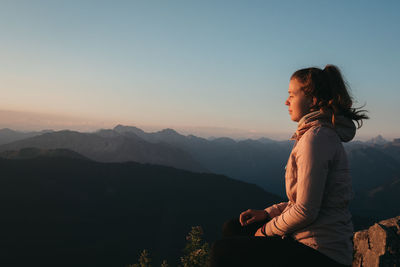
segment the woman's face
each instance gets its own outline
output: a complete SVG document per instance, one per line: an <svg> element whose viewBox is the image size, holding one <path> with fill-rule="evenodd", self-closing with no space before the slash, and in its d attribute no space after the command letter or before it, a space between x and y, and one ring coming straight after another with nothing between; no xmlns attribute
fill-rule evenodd
<svg viewBox="0 0 400 267"><path fill-rule="evenodd" d="M294 78L290 80L288 94L289 92L289 96L287 99L285 103L289 108L289 113L291 117L291 120L297 122L305 115L310 112L310 109L313 103L313 101L312 97L308 96L307 97L301 89L302 85L297 79Z"/></svg>

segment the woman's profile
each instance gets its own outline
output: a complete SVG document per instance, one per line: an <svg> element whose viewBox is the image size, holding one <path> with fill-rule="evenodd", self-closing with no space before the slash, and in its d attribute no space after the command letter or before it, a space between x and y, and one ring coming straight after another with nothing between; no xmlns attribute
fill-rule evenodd
<svg viewBox="0 0 400 267"><path fill-rule="evenodd" d="M352 140L356 132L356 124L360 129L363 119L369 119L364 111L354 108L352 99L339 69L333 65L327 65L324 69L314 68L301 69L293 73L290 79L288 97L285 103L288 107L291 120L299 124L292 138L295 142L286 166L285 178L287 202L277 203L263 210L248 210L241 213L239 218L225 223L223 230L223 238L213 244L210 260L211 266L352 266L353 246L352 242L353 230L352 218L349 209L349 203L353 194L347 158L342 143Z"/></svg>

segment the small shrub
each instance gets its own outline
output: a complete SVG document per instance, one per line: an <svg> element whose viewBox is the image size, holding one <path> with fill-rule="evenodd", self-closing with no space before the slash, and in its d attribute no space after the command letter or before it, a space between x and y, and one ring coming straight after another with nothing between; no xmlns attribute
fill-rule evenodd
<svg viewBox="0 0 400 267"><path fill-rule="evenodd" d="M204 267L208 266L210 248L209 250L209 244L202 241L203 229L199 226L194 226L186 237L187 242L183 251L184 252L184 256L180 258L181 264L182 267ZM143 250L140 255L139 259L139 263L131 264L126 267L151 267L151 259L148 250ZM169 266L166 260L162 260L161 267L167 267Z"/></svg>
<svg viewBox="0 0 400 267"><path fill-rule="evenodd" d="M184 251L184 255L181 260L182 267L203 267L208 265L209 251L209 243L203 242L202 238L203 232L202 228L199 226L194 226L186 238L187 242Z"/></svg>
<svg viewBox="0 0 400 267"><path fill-rule="evenodd" d="M139 257L139 263L128 265L128 267L151 267L151 259L149 253L145 248L141 253Z"/></svg>

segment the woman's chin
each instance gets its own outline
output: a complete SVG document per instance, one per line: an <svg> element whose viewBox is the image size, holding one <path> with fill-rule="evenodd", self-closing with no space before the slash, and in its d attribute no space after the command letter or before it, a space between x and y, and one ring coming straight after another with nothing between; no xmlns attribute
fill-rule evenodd
<svg viewBox="0 0 400 267"><path fill-rule="evenodd" d="M291 120L295 122L298 122L300 120L298 118L291 115Z"/></svg>

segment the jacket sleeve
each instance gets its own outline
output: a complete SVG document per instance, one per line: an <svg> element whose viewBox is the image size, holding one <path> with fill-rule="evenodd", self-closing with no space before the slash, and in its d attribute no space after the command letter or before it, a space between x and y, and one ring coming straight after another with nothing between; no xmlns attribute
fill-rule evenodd
<svg viewBox="0 0 400 267"><path fill-rule="evenodd" d="M269 221L265 226L265 232L267 236L272 236L276 235L280 236L291 233L305 227L313 222L318 216L323 196L329 168L329 163L333 158L336 151L336 143L335 134L331 129L321 128L311 129L304 134L298 144L297 152L295 156L297 177L297 190L294 203L283 213Z"/></svg>
<svg viewBox="0 0 400 267"><path fill-rule="evenodd" d="M283 202L276 204L272 205L264 210L269 214L270 218L273 218L280 215L284 210L287 207L288 203L289 202Z"/></svg>

